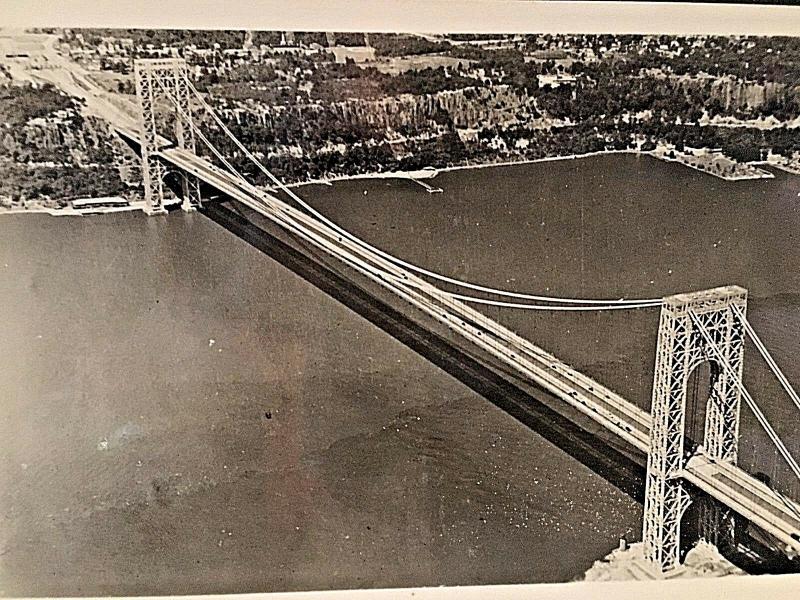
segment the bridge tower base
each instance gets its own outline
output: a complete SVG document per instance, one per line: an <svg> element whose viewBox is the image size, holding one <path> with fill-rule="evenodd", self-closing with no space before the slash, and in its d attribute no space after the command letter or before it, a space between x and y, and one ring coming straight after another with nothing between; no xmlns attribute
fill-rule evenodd
<svg viewBox="0 0 800 600"><path fill-rule="evenodd" d="M165 168L158 158L159 149L169 143L158 131L162 116L158 109L166 109L166 116L171 118L177 147L194 153L196 149L187 65L184 59L136 59L134 63L135 81L139 112L138 116L140 133L142 173L145 199L145 211L148 215L165 214L166 210L164 200L164 182ZM181 176L182 209L190 213L200 206L200 185L196 177L182 172Z"/></svg>
<svg viewBox="0 0 800 600"><path fill-rule="evenodd" d="M744 314L747 302L747 291L737 286L728 286L694 293L681 294L665 298L661 313L655 364L655 375L652 397L652 425L647 470L643 533L644 555L662 574L680 565L680 535L681 517L692 500L681 474L689 457L698 448L685 449L685 431L688 379L693 370L703 362L710 362L710 393L706 405L704 434L702 452L711 458L736 464L737 459L740 407L740 387L743 363L744 333L742 325L731 309L736 305ZM721 352L731 369L727 370L710 357L714 356L692 318L692 314L699 320Z"/></svg>

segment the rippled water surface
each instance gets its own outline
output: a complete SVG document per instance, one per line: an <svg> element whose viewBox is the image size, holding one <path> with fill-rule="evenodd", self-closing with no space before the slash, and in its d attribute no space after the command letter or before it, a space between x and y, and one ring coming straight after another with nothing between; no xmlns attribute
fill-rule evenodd
<svg viewBox="0 0 800 600"><path fill-rule="evenodd" d="M0 382L0 589L4 595L239 592L345 587L558 581L576 577L626 535L639 536L641 507L561 451L392 338L200 214L173 213L164 219L122 214L70 219L35 215L5 216L0 220ZM800 298L797 237L800 178L780 174L772 181L727 183L675 165L627 155L448 173L435 179L444 192L433 196L409 182L359 181L302 190L326 214L382 247L430 268L482 283L535 292L587 296L649 296L737 282L751 290L750 318L792 381L800 382L800 363L794 356ZM488 313L643 405L648 403L657 313L543 315L491 309ZM760 368L748 366L746 377L776 425L786 429L791 406ZM761 446L748 415L744 415L743 460L778 476L777 463Z"/></svg>

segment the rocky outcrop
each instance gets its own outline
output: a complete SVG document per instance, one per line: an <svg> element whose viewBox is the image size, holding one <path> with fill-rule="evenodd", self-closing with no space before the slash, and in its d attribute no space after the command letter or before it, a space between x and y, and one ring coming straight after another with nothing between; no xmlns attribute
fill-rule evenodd
<svg viewBox="0 0 800 600"><path fill-rule="evenodd" d="M678 77L683 85L688 88L700 89L705 94L720 101L725 110L756 110L771 100L778 98L788 92L785 84L773 81L762 82L746 81L733 76L715 77L701 75L689 77L685 76Z"/></svg>
<svg viewBox="0 0 800 600"><path fill-rule="evenodd" d="M711 86L711 95L719 99L726 109L735 109L750 110L757 109L766 103L782 94L786 88L785 84L776 82L768 82L762 83L742 81L731 77L716 80Z"/></svg>
<svg viewBox="0 0 800 600"><path fill-rule="evenodd" d="M84 118L74 115L52 119L46 118L34 119L21 127L7 128L0 137L0 151L4 154L22 156L33 154L51 153L55 156L75 153L84 154L90 150L100 148L110 143L111 134L105 122L94 117Z"/></svg>
<svg viewBox="0 0 800 600"><path fill-rule="evenodd" d="M360 122L380 127L394 129L405 126L420 126L425 125L443 111L447 113L456 127L473 127L478 123L489 127L514 121L516 111L535 113L532 100L526 94L521 94L508 86L500 85L484 88L467 88L418 96L408 94L376 100L351 100L335 104L333 109L349 124Z"/></svg>
<svg viewBox="0 0 800 600"><path fill-rule="evenodd" d="M241 105L236 108L227 107L219 109L225 117L242 125L255 124L270 127L289 115L303 119L304 115L328 111L342 129L352 126L368 126L381 130L395 130L403 128L428 128L444 116L448 117L456 128L491 127L517 122L519 116L535 117L537 113L532 98L506 85L497 85L483 88L467 88L430 94L419 95L405 94L372 100L351 99L324 107L318 104L297 105L290 108L283 106L273 106Z"/></svg>
<svg viewBox="0 0 800 600"><path fill-rule="evenodd" d="M627 546L623 543L620 548L616 549L603 559L595 562L584 576L584 581L627 581L660 579L661 577L644 557L642 542ZM745 575L742 571L721 555L715 546L701 540L688 552L683 563L668 575L668 579L687 578L709 578Z"/></svg>

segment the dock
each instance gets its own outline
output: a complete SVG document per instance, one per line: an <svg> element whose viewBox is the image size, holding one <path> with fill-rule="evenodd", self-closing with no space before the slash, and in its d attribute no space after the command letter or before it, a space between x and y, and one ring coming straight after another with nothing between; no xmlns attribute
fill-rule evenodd
<svg viewBox="0 0 800 600"><path fill-rule="evenodd" d="M428 193L441 193L444 191L440 188L434 187L422 180L413 178L414 177L409 177L410 180L418 184L424 188Z"/></svg>

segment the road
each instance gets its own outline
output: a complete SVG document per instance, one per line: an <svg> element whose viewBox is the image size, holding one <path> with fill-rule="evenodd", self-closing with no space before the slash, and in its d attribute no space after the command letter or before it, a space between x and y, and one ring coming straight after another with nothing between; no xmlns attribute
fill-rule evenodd
<svg viewBox="0 0 800 600"><path fill-rule="evenodd" d="M257 188L238 179L196 155L176 148L161 151L164 159L197 176L284 228L349 266L471 342L476 347L515 372L546 389L641 452L648 453L651 419L648 413L462 302L348 239L326 225ZM139 141L132 103L99 89L85 69L57 54L57 36L0 32L5 62L14 78L49 82L68 93L84 100L86 113L105 119L123 135ZM684 477L772 534L784 543L791 554L800 552L798 529L800 506L776 495L766 486L738 468L728 465L721 466L701 456L687 467ZM29 54L27 59L7 59L6 54Z"/></svg>
<svg viewBox="0 0 800 600"><path fill-rule="evenodd" d="M434 286L364 248L335 230L192 153L176 148L170 148L160 152L164 159L195 175L367 277L450 329L515 373L540 386L590 418L644 454L649 451L651 416L620 396L528 341ZM768 532L781 542L789 557L800 555L800 505L778 494L743 470L733 465L717 462L700 453L692 459L681 476Z"/></svg>
<svg viewBox="0 0 800 600"><path fill-rule="evenodd" d="M84 103L83 114L98 117L116 126L136 129L136 106L131 100L105 91L92 81L90 72L77 63L61 55L57 50L58 39L56 35L27 33L8 29L0 29L0 60L9 71L14 81L36 83L50 83L71 96L82 99ZM26 55L26 58L13 56Z"/></svg>

